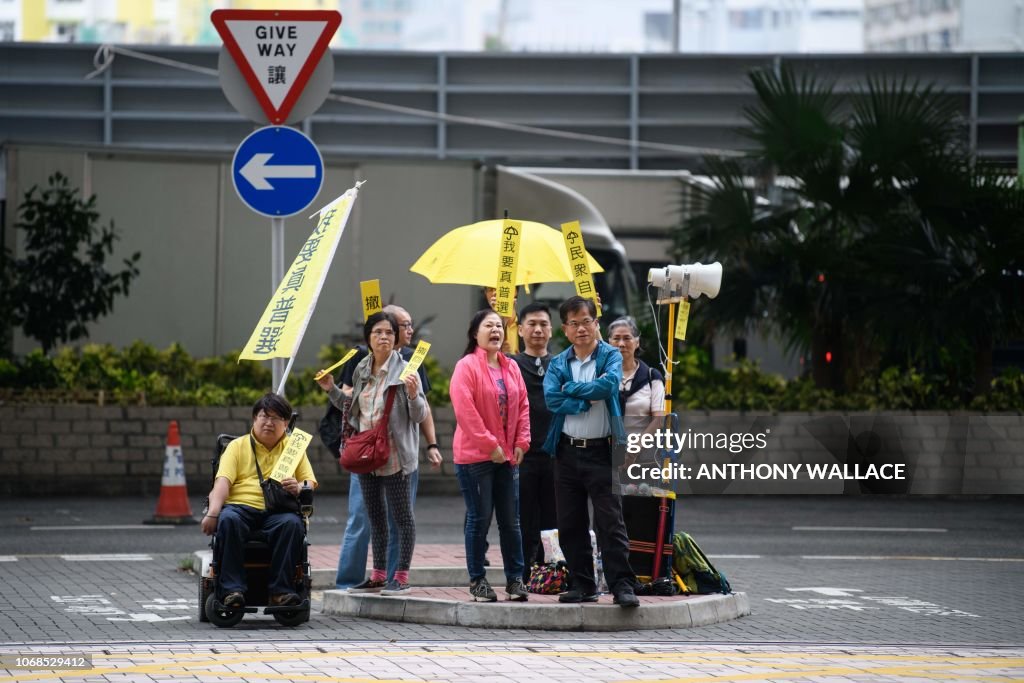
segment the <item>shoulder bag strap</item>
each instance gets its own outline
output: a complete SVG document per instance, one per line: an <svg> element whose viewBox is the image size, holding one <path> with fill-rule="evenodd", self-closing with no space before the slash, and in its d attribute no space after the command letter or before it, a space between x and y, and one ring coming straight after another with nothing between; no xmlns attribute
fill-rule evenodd
<svg viewBox="0 0 1024 683"><path fill-rule="evenodd" d="M387 395L382 417L376 428L381 435L387 435L390 414L398 387L394 386L391 386L386 389Z"/></svg>
<svg viewBox="0 0 1024 683"><path fill-rule="evenodd" d="M256 453L256 446L255 439L250 432L249 437L252 450L259 480L261 487L263 484L264 480L258 460Z"/></svg>

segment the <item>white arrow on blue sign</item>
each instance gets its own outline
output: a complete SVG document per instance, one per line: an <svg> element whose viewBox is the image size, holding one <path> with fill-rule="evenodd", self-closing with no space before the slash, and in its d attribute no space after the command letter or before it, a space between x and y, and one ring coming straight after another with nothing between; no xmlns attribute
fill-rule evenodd
<svg viewBox="0 0 1024 683"><path fill-rule="evenodd" d="M268 126L257 130L244 139L235 152L232 164L232 178L237 194L243 202L256 212L271 217L287 217L301 212L311 204L320 191L323 181L323 160L315 144L301 132L289 127Z"/></svg>

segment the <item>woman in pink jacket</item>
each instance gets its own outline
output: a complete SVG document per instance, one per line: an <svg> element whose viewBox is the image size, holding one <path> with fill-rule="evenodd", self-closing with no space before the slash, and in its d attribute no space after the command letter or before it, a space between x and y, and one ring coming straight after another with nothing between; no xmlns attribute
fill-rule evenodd
<svg viewBox="0 0 1024 683"><path fill-rule="evenodd" d="M524 566L519 519L519 477L518 466L530 444L529 409L526 388L517 364L501 354L504 335L502 320L492 309L484 309L475 314L468 330L468 345L451 378L450 393L457 423L453 445L456 472L466 504L465 545L471 593L475 600L496 601L497 597L487 580L484 564L486 538L492 515L496 513L508 596L510 600L527 600L528 594L522 580Z"/></svg>

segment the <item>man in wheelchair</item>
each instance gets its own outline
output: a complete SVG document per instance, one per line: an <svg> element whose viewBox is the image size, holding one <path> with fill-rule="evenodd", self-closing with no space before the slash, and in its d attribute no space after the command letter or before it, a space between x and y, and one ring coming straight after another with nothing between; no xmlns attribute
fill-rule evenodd
<svg viewBox="0 0 1024 683"><path fill-rule="evenodd" d="M295 511L267 512L261 480L270 476L291 437L288 432L293 413L291 406L282 396L267 392L252 407L252 428L249 434L235 439L228 444L220 458L209 500L209 505L201 524L202 533L214 536L214 561L217 567L217 596L226 609L240 612L245 610L246 595L249 589L244 561L246 542L261 532L269 546L270 558L266 589L267 603L272 607L298 606L304 601L296 591L296 566L305 559L305 518ZM316 488L317 482L304 450L292 477L284 478L279 484L288 494L298 497L302 486ZM255 594L262 594L263 586L252 587Z"/></svg>

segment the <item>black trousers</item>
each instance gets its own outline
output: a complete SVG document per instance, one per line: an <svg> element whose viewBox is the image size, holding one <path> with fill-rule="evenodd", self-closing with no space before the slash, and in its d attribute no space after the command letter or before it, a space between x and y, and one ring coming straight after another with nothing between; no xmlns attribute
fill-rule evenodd
<svg viewBox="0 0 1024 683"><path fill-rule="evenodd" d="M531 449L525 454L519 470L520 514L520 527L522 536L524 565L524 581L528 581L532 563L543 563L544 557L540 534L541 530L557 528L554 475L554 459L544 451Z"/></svg>
<svg viewBox="0 0 1024 683"><path fill-rule="evenodd" d="M560 545L566 557L573 588L587 594L596 593L592 548L589 534L590 522L587 502L589 498L593 506L596 537L602 554L604 572L609 588L614 592L624 586L635 587L636 576L629 564L629 543L623 519L620 499L612 490L612 448L606 441L583 449L561 442L558 447L555 468L555 487Z"/></svg>

